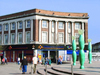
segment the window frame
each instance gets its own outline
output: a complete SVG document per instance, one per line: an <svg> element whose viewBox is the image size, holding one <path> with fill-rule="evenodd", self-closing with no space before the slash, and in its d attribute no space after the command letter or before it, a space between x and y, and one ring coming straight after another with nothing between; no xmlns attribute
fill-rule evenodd
<svg viewBox="0 0 100 75"><path fill-rule="evenodd" d="M64 32L59 32L58 34L58 41L59 43L64 43ZM62 41L62 42L59 41L60 40L59 37L60 35L59 34L63 34Z"/></svg>
<svg viewBox="0 0 100 75"><path fill-rule="evenodd" d="M18 34L18 42L19 44L23 42L23 33L21 32L20 31ZM19 40L19 34L21 33L22 35L22 41L20 43Z"/></svg>
<svg viewBox="0 0 100 75"><path fill-rule="evenodd" d="M59 29L64 29L64 23L64 22L58 22L58 30ZM59 28L59 24L60 25L59 23L61 23L62 23L63 27L63 28Z"/></svg>
<svg viewBox="0 0 100 75"><path fill-rule="evenodd" d="M76 22L75 25L75 30L80 30L81 28L81 27L80 23ZM77 24L78 24L78 25L77 26Z"/></svg>
<svg viewBox="0 0 100 75"><path fill-rule="evenodd" d="M77 38L79 41L79 34L77 33L75 33L75 38L76 36L75 40L77 44L78 43ZM78 39L77 37L78 34Z"/></svg>
<svg viewBox="0 0 100 75"><path fill-rule="evenodd" d="M9 25L8 24L5 24L5 31L8 31L9 28ZM8 28L6 28L6 26L8 26ZM7 29L7 30L6 29Z"/></svg>
<svg viewBox="0 0 100 75"><path fill-rule="evenodd" d="M46 20L42 20L42 24L42 28L48 28L48 21ZM44 23L43 22L46 22L46 27L43 26Z"/></svg>
<svg viewBox="0 0 100 75"><path fill-rule="evenodd" d="M0 33L2 30L2 25L0 25L1 26Z"/></svg>
<svg viewBox="0 0 100 75"><path fill-rule="evenodd" d="M4 34L4 44L8 44L8 34ZM7 35L7 43L5 43L5 35Z"/></svg>
<svg viewBox="0 0 100 75"><path fill-rule="evenodd" d="M31 26L31 20L27 20L26 23L26 28L30 28ZM28 27L28 21L30 21L30 27Z"/></svg>
<svg viewBox="0 0 100 75"><path fill-rule="evenodd" d="M27 31L26 34L26 43L31 43L30 42L31 38L31 34L30 31ZM30 33L30 38L29 42L27 40L27 33Z"/></svg>
<svg viewBox="0 0 100 75"><path fill-rule="evenodd" d="M11 33L11 44L14 44L15 42L15 33ZM12 43L12 34L14 34L14 43Z"/></svg>
<svg viewBox="0 0 100 75"><path fill-rule="evenodd" d="M71 33L68 33L68 43L71 44L72 41L72 36L71 36ZM70 37L69 37L69 34L70 34ZM69 39L70 38L70 39Z"/></svg>
<svg viewBox="0 0 100 75"><path fill-rule="evenodd" d="M23 22L21 21L20 20L18 23L18 29L23 29ZM19 28L20 24L20 22L22 23L22 28Z"/></svg>
<svg viewBox="0 0 100 75"><path fill-rule="evenodd" d="M43 43L47 43L48 41L48 32L46 31L42 31L42 41ZM45 42L43 40L43 33L46 33L47 34L46 37L47 38Z"/></svg>
<svg viewBox="0 0 100 75"><path fill-rule="evenodd" d="M11 30L15 30L15 27L16 25L14 21L11 25ZM13 28L13 24L15 24L14 29Z"/></svg>
<svg viewBox="0 0 100 75"><path fill-rule="evenodd" d="M1 43L0 44L2 44L2 34L0 34Z"/></svg>

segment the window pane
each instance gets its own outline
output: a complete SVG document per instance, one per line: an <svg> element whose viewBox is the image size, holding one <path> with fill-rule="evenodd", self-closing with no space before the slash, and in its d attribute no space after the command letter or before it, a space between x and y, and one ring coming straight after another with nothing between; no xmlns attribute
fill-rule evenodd
<svg viewBox="0 0 100 75"><path fill-rule="evenodd" d="M8 24L5 25L5 29L7 32L8 28Z"/></svg>
<svg viewBox="0 0 100 75"><path fill-rule="evenodd" d="M79 34L77 33L75 34L76 38L76 42L78 43L79 38Z"/></svg>
<svg viewBox="0 0 100 75"><path fill-rule="evenodd" d="M22 43L22 33L19 33L19 43Z"/></svg>
<svg viewBox="0 0 100 75"><path fill-rule="evenodd" d="M12 38L10 39L12 39L12 43L15 43L15 34L12 34Z"/></svg>
<svg viewBox="0 0 100 75"><path fill-rule="evenodd" d="M30 24L31 24L29 19L27 22L27 28L30 28Z"/></svg>
<svg viewBox="0 0 100 75"><path fill-rule="evenodd" d="M71 26L69 22L68 24L68 28L71 29Z"/></svg>
<svg viewBox="0 0 100 75"><path fill-rule="evenodd" d="M72 34L68 34L69 42L70 44L71 42L71 38L72 40L71 35Z"/></svg>
<svg viewBox="0 0 100 75"><path fill-rule="evenodd" d="M64 28L63 22L59 22L59 28L62 29Z"/></svg>
<svg viewBox="0 0 100 75"><path fill-rule="evenodd" d="M19 22L19 29L22 29L22 22Z"/></svg>
<svg viewBox="0 0 100 75"><path fill-rule="evenodd" d="M2 42L2 36L0 34L0 45Z"/></svg>
<svg viewBox="0 0 100 75"><path fill-rule="evenodd" d="M54 33L52 33L52 41L54 44Z"/></svg>
<svg viewBox="0 0 100 75"><path fill-rule="evenodd" d="M75 29L80 29L80 23L75 23Z"/></svg>
<svg viewBox="0 0 100 75"><path fill-rule="evenodd" d="M2 26L0 24L0 31L2 31Z"/></svg>
<svg viewBox="0 0 100 75"><path fill-rule="evenodd" d="M30 42L30 32L27 32L26 35L26 42Z"/></svg>
<svg viewBox="0 0 100 75"><path fill-rule="evenodd" d="M42 40L43 42L47 42L47 34L48 33L44 32L42 34Z"/></svg>
<svg viewBox="0 0 100 75"><path fill-rule="evenodd" d="M5 43L8 43L8 35L5 35Z"/></svg>
<svg viewBox="0 0 100 75"><path fill-rule="evenodd" d="M52 22L52 28L54 28L54 22Z"/></svg>
<svg viewBox="0 0 100 75"><path fill-rule="evenodd" d="M15 23L12 23L12 30L16 29L15 28Z"/></svg>
<svg viewBox="0 0 100 75"><path fill-rule="evenodd" d="M63 39L63 33L59 33L59 42L63 43L61 42L65 41Z"/></svg>
<svg viewBox="0 0 100 75"><path fill-rule="evenodd" d="M47 21L42 21L42 27L45 27L43 28L47 27Z"/></svg>

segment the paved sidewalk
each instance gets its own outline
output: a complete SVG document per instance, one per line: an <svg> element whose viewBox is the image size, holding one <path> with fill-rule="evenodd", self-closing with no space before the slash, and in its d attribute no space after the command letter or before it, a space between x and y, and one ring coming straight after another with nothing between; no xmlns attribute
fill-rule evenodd
<svg viewBox="0 0 100 75"><path fill-rule="evenodd" d="M21 66L15 63L7 63L9 64L1 65L0 66L0 75L23 75L22 73L22 71L18 69L21 68L19 67ZM31 64L28 64L27 71L27 73L25 74L24 75L31 75L31 74L29 74L31 71ZM33 74L34 75L40 75L36 73L37 74ZM40 64L37 66L38 69Z"/></svg>
<svg viewBox="0 0 100 75"><path fill-rule="evenodd" d="M75 74L76 73L81 73L87 75L91 75L89 74L94 75L100 75L100 62L99 61L96 61L92 62L92 64L88 64L88 62L85 62L85 66L84 64L85 68L86 69L80 69L80 65L78 61L76 65L77 66L73 66ZM19 70L20 65L19 65L15 63L7 63L9 64L1 65L0 66L0 75L23 75L21 70ZM58 68L62 70L69 71L71 72L71 64L64 64L60 65L52 64L51 67L53 67ZM45 67L43 65L39 64L37 66L38 71L39 70L45 71L44 70ZM31 64L28 64L28 66L27 73L24 75L32 75L28 73L31 72ZM35 75L40 75L38 74L32 74ZM48 67L49 69L49 66Z"/></svg>

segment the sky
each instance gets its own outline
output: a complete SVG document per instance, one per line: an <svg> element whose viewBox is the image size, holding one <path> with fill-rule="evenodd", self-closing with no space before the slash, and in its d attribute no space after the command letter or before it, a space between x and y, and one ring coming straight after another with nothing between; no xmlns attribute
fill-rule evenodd
<svg viewBox="0 0 100 75"><path fill-rule="evenodd" d="M38 9L49 10L53 11L66 12L75 12L84 13L88 13L89 17L88 22L88 39L92 39L92 43L91 41L92 44L99 42L100 42L100 33L99 35L100 29L100 0L0 0L0 16L14 13L28 10L36 8Z"/></svg>

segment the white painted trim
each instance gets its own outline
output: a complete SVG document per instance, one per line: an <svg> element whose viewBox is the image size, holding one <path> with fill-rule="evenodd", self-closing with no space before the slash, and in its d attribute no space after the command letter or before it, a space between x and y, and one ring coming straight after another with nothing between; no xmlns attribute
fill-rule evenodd
<svg viewBox="0 0 100 75"><path fill-rule="evenodd" d="M15 27L16 25L15 30L15 44L17 44L18 40L17 32L18 30L17 26L18 28L18 23L16 21Z"/></svg>
<svg viewBox="0 0 100 75"><path fill-rule="evenodd" d="M33 25L34 27L33 23L33 19L29 20L31 21L31 26L30 24L31 28L31 44L33 40Z"/></svg>
<svg viewBox="0 0 100 75"><path fill-rule="evenodd" d="M58 29L57 22L56 20L55 27L55 43L59 42L56 40L58 40L57 37L58 39L57 32Z"/></svg>
<svg viewBox="0 0 100 75"><path fill-rule="evenodd" d="M23 21L22 22L23 34L22 32L23 36L23 43L25 43L25 25L26 21L27 20Z"/></svg>
<svg viewBox="0 0 100 75"><path fill-rule="evenodd" d="M51 43L51 20L49 20L49 43Z"/></svg>
<svg viewBox="0 0 100 75"><path fill-rule="evenodd" d="M39 42L41 42L41 33L42 35L41 30L41 18L39 21Z"/></svg>
<svg viewBox="0 0 100 75"><path fill-rule="evenodd" d="M10 45L10 38L11 40L10 35L10 27L11 29L10 24L9 22L8 27L9 27L8 32L8 42Z"/></svg>
<svg viewBox="0 0 100 75"><path fill-rule="evenodd" d="M65 22L65 42L67 45L67 26L68 26L67 22Z"/></svg>
<svg viewBox="0 0 100 75"><path fill-rule="evenodd" d="M88 19L70 19L62 18L50 17L42 16L36 15L36 19L43 19L52 20L65 21L75 21L84 22L88 22Z"/></svg>

